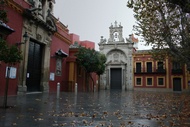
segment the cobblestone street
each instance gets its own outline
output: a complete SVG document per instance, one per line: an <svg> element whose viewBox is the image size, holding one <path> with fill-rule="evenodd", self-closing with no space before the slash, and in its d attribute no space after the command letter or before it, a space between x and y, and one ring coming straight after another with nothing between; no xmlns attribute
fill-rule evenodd
<svg viewBox="0 0 190 127"><path fill-rule="evenodd" d="M189 93L173 93L157 92L121 91L111 91L107 90L93 93L67 93L63 92L58 99L56 93L52 94L38 93L40 94L29 94L21 96L14 96L8 97L8 106L13 106L12 108L4 109L0 108L0 127L13 127L11 126L20 127L59 127L63 126L72 127L80 127L84 126L97 127L190 127L190 98ZM3 101L3 97L0 97L0 102L2 106Z"/></svg>

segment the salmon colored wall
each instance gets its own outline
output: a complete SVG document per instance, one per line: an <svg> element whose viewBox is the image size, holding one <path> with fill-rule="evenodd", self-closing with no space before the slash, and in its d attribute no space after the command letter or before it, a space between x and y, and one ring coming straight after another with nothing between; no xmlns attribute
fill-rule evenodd
<svg viewBox="0 0 190 127"><path fill-rule="evenodd" d="M8 21L7 25L11 28L15 30L15 32L14 32L8 36L7 35L6 42L10 45L15 45L17 42L21 42L22 38L22 36L23 20L21 14L18 13L14 10L11 8L7 7L5 8L7 11L7 15ZM9 82L8 95L15 95L17 94L18 78L18 73L19 71L18 64L13 66L14 67L17 69L16 79L9 79ZM3 96L5 91L5 84L6 80L5 76L6 68L7 65L5 63L1 62L0 67L0 82L1 80L0 85L0 96Z"/></svg>
<svg viewBox="0 0 190 127"><path fill-rule="evenodd" d="M90 48L95 49L95 43L91 41L85 40L86 41L81 41L80 38L80 36L76 34L72 33L71 35L70 33L70 36L72 44L74 44L74 42L78 42L78 44L87 48Z"/></svg>
<svg viewBox="0 0 190 127"><path fill-rule="evenodd" d="M15 0L10 2L15 3L16 3L13 10L12 7L6 6L5 10L7 10L8 17L8 21L7 25L14 29L16 31L15 32L8 36L7 39L8 44L13 45L14 45L19 42L22 42L22 38L24 31L22 31L23 29L23 18L22 14L24 9L26 8L30 8L31 6L29 3L23 0ZM55 68L56 60L53 56L54 56L56 51L60 49L61 49L66 53L69 55L69 45L71 44L70 40L71 42L69 31L65 26L61 23L56 22L58 36L53 35L51 47L50 51L50 72L55 72ZM56 92L57 82L63 83L68 77L68 70L66 64L66 60L63 60L62 67L62 76L55 76L55 81L51 81L49 82L50 92ZM17 68L17 75L16 79L10 79L9 84L9 88L8 95L15 95L17 94L18 80L18 74L19 70L18 65L13 66ZM0 62L0 96L4 95L5 83L5 71L6 65L2 62ZM60 40L60 36L62 37Z"/></svg>
<svg viewBox="0 0 190 127"><path fill-rule="evenodd" d="M56 69L56 63L55 52L59 50L60 49L64 52L68 54L69 56L69 44L68 44L62 40L61 40L54 35L52 38L51 50L50 59L50 72L51 72L55 73ZM61 85L61 90L65 89L63 87L63 82L67 80L66 62L66 58L63 58L62 63L62 75L60 76L56 76L55 74L55 80L53 81L49 81L49 91L52 92L56 92L57 90L57 83L59 82Z"/></svg>
<svg viewBox="0 0 190 127"><path fill-rule="evenodd" d="M85 40L87 41L81 41L81 45L86 47L87 48L95 49L95 43L90 41Z"/></svg>
<svg viewBox="0 0 190 127"><path fill-rule="evenodd" d="M73 34L74 33L70 34L70 36L72 44L74 44L74 42L76 42L80 43L80 39L79 35Z"/></svg>
<svg viewBox="0 0 190 127"><path fill-rule="evenodd" d="M0 76L0 82L1 80L0 85L0 96L3 96L5 91L6 79L5 77L6 73L6 67L7 65L5 63L1 62L0 67L0 73L1 71ZM8 94L9 95L16 95L17 94L17 90L18 76L18 65L17 65L13 66L13 67L17 68L17 72L16 79L11 79L10 77L9 81Z"/></svg>

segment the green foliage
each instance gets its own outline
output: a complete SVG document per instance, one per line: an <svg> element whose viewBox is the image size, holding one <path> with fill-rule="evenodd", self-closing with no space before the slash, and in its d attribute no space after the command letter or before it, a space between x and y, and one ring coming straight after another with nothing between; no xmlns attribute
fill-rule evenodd
<svg viewBox="0 0 190 127"><path fill-rule="evenodd" d="M96 62L96 57L93 57L96 55L96 51L94 49L90 50L92 49L87 49L83 47L82 48L81 46L76 54L78 64L82 66L86 71L86 72L90 73L95 71L95 66L94 66Z"/></svg>
<svg viewBox="0 0 190 127"><path fill-rule="evenodd" d="M21 61L22 59L21 51L19 51L18 47L17 47L13 45L12 46L8 46L6 42L3 38L0 37L0 61L2 61L6 63L6 64L13 65ZM2 0L0 2L0 20L4 22L5 24L7 21L7 13L5 9L4 10L5 2L6 1Z"/></svg>
<svg viewBox="0 0 190 127"><path fill-rule="evenodd" d="M104 65L106 60L106 57L93 49L81 47L79 47L79 49L77 53L74 55L77 57L77 61L79 65L80 65L84 68L87 73L91 73L94 72L99 74L103 73L105 69Z"/></svg>
<svg viewBox="0 0 190 127"><path fill-rule="evenodd" d="M106 64L105 66L106 60L106 56L103 54L99 53L98 55L98 59L99 63L97 67L96 74L99 75L103 74L105 70Z"/></svg>
<svg viewBox="0 0 190 127"><path fill-rule="evenodd" d="M185 63L190 67L190 35L189 37L190 31L190 19L189 14L188 14L184 11L183 7L178 4L169 1L172 1L170 0L161 0L157 1L153 0L129 0L127 4L129 8L133 9L134 13L134 17L135 17L137 21L137 25L134 26L134 30L136 31L138 35L142 36L144 41L148 44L146 45L152 45L153 49L152 53L154 54L154 58L163 58L167 56L168 55L174 57L179 61ZM161 55L161 52L165 53L163 54L165 55ZM188 1L186 4L190 5Z"/></svg>
<svg viewBox="0 0 190 127"><path fill-rule="evenodd" d="M0 55L4 54L3 53L4 51L5 53L7 48L6 41L5 40L0 37ZM2 57L0 57L0 61L2 61Z"/></svg>
<svg viewBox="0 0 190 127"><path fill-rule="evenodd" d="M6 63L6 64L13 65L20 62L22 60L22 56L21 51L19 51L18 47L14 46L15 45L9 46L7 45L6 41L1 38L0 39L0 61L2 61Z"/></svg>
<svg viewBox="0 0 190 127"><path fill-rule="evenodd" d="M0 0L0 20L4 22L5 23L6 23L8 19L7 18L7 12L4 8L5 2L4 0Z"/></svg>
<svg viewBox="0 0 190 127"><path fill-rule="evenodd" d="M105 55L98 52L93 49L88 48L88 49L83 47L79 47L79 49L77 53L75 55L77 58L77 63L84 68L84 69L89 75L93 82L93 87L94 85L94 81L91 75L92 72L93 74L93 72L97 74L98 75L100 75L104 73L105 67L106 58ZM87 90L89 90L88 83L88 78L86 78L86 82Z"/></svg>

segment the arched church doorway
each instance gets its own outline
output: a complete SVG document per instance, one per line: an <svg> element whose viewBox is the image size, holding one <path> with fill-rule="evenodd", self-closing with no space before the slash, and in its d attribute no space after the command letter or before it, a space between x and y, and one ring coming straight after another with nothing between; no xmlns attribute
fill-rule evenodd
<svg viewBox="0 0 190 127"><path fill-rule="evenodd" d="M117 89L121 90L122 88L122 69L120 68L111 68L111 74L110 81L111 89Z"/></svg>

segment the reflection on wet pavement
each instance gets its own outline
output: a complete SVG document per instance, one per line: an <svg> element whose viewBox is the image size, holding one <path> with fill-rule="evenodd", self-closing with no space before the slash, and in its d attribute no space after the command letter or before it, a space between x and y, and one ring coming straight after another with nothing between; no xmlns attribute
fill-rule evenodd
<svg viewBox="0 0 190 127"><path fill-rule="evenodd" d="M80 127L84 126L93 127L173 127L186 127L190 126L190 121L188 111L190 98L188 93L173 93L157 92L121 91L111 91L107 90L93 93L67 93L65 92L61 93L60 98L57 99L56 94L33 94L21 96L14 96L8 98L8 105L13 106L15 108L4 109L0 108L0 127L9 127L13 126L24 127L59 127L63 126L70 127ZM0 103L2 104L3 97L0 97Z"/></svg>

